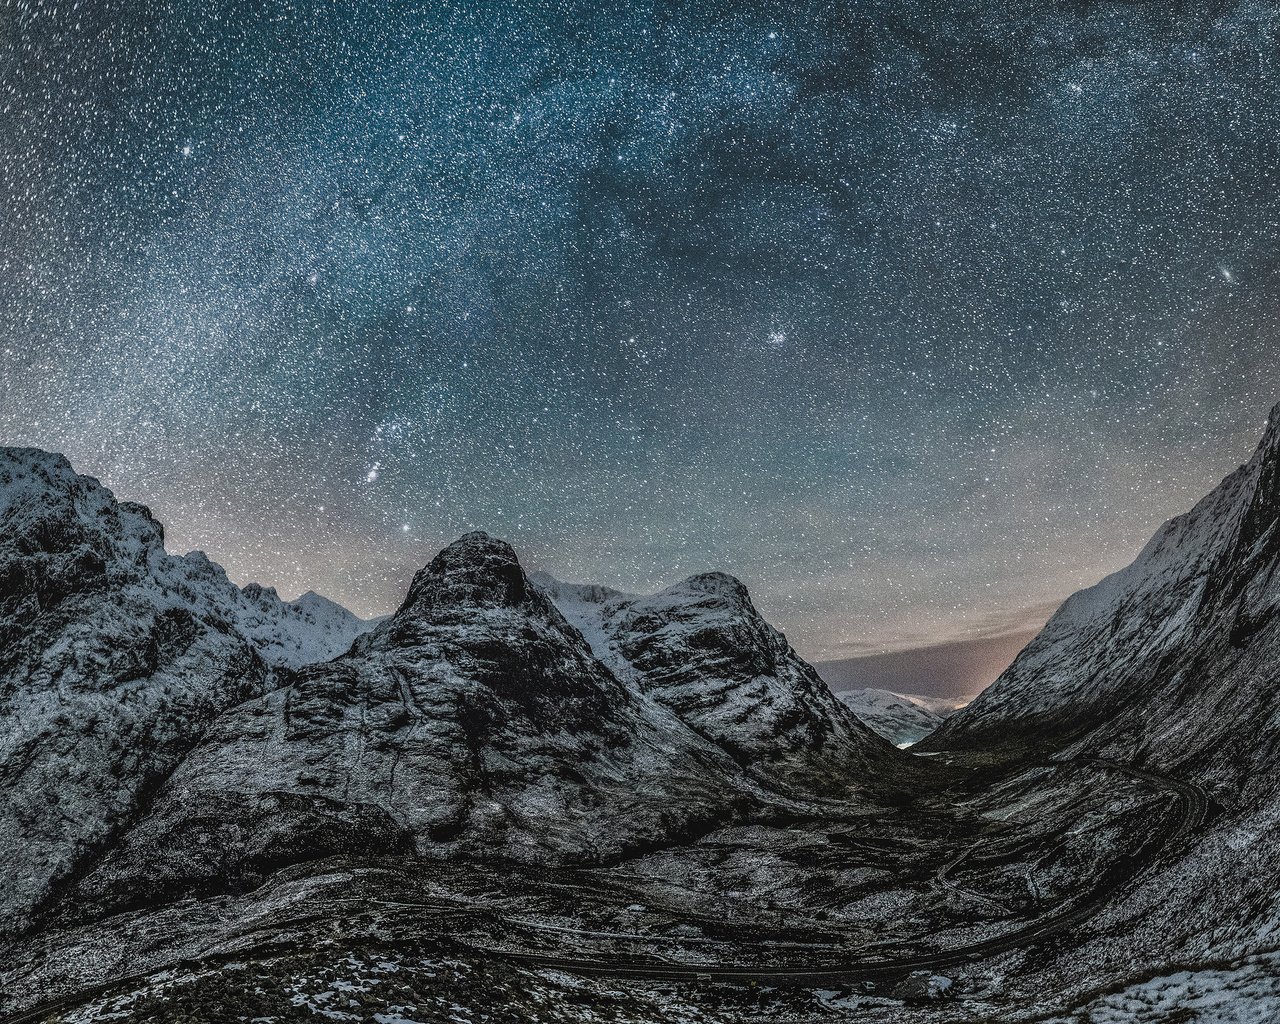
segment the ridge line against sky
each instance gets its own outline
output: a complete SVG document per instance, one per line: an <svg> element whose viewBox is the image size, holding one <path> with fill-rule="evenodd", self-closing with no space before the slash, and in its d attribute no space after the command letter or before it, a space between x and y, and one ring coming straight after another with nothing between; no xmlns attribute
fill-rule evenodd
<svg viewBox="0 0 1280 1024"><path fill-rule="evenodd" d="M1280 224L1280 13L1261 3L1006 5L940 3L611 5L443 3L375 10L367 5L94 2L56 7L18 0L0 22L0 439L65 452L77 468L156 510L175 549L204 548L238 580L259 579L289 595L315 588L366 616L393 608L416 567L473 525L512 540L531 568L645 592L708 568L742 577L764 612L810 660L964 640L995 620L1023 629L1040 610L1128 562L1152 532L1246 458L1277 393Z"/></svg>

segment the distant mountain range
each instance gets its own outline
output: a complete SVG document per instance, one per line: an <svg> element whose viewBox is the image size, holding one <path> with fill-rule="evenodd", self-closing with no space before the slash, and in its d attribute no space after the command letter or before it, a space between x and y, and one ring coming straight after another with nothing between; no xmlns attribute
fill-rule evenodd
<svg viewBox="0 0 1280 1024"><path fill-rule="evenodd" d="M1040 629L1034 628L1011 628L986 636L946 641L889 652L815 662L815 667L835 691L873 689L940 697L959 702L967 701L995 680ZM1042 623L1053 609L1032 609L1032 617Z"/></svg>

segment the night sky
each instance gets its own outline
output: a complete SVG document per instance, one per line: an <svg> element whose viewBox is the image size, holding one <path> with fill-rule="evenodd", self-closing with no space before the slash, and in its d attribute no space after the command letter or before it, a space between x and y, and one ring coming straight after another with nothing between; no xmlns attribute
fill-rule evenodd
<svg viewBox="0 0 1280 1024"><path fill-rule="evenodd" d="M566 577L645 591L705 568L736 573L805 656L831 658L1024 631L1066 594L1130 560L1147 536L1247 457L1276 397L1280 346L1280 13L1269 3L1097 3L623 4L250 4L0 0L0 442L55 449L167 523L170 550L204 549L240 582L257 579L290 596L314 588L367 615L395 607L413 571L456 535L476 526L512 540L527 564Z"/></svg>

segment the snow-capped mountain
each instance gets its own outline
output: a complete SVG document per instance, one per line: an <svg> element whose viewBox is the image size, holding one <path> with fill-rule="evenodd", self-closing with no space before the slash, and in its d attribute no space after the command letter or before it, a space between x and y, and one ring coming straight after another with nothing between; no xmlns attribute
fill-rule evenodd
<svg viewBox="0 0 1280 1024"><path fill-rule="evenodd" d="M0 448L0 781L0 870L8 881L0 898L0 920L16 926L57 880L73 874L141 805L220 711L268 689L275 668L328 657L348 647L363 624L320 598L288 605L263 588L237 589L220 567L199 553L176 557L163 550L163 528L142 505L119 501L95 479L76 474L65 458L34 449Z"/></svg>
<svg viewBox="0 0 1280 1024"><path fill-rule="evenodd" d="M1086 737L1092 749L1110 748L1117 756L1155 757L1167 763L1206 758L1237 780L1245 759L1231 752L1247 747L1256 755L1266 746L1246 742L1280 718L1276 684L1280 676L1280 425L1278 405L1253 456L1189 511L1163 524L1132 564L1069 599L996 682L928 739L925 746L999 745L1011 736L1060 744L1073 737Z"/></svg>
<svg viewBox="0 0 1280 1024"><path fill-rule="evenodd" d="M595 654L620 677L674 712L695 731L720 746L745 768L770 779L804 779L810 784L827 778L835 790L863 776L867 765L893 757L893 751L838 700L813 669L759 613L742 583L729 575L714 572L694 576L651 596L632 595L593 585L567 584L540 573L534 580L590 643Z"/></svg>
<svg viewBox="0 0 1280 1024"><path fill-rule="evenodd" d="M152 892L206 884L242 885L283 864L336 852L466 853L547 863L589 861L681 838L727 820L756 800L731 759L660 706L624 685L596 659L582 637L526 578L509 544L475 532L444 549L415 579L401 608L336 660L303 670L287 684L222 714L183 762L119 849L86 884L86 892L145 881ZM234 829L236 844L216 843L213 834Z"/></svg>
<svg viewBox="0 0 1280 1024"><path fill-rule="evenodd" d="M942 725L943 716L930 709L923 700L881 689L865 688L838 692L837 696L868 727L897 746L904 747L916 743Z"/></svg>
<svg viewBox="0 0 1280 1024"><path fill-rule="evenodd" d="M296 667L328 660L348 651L356 638L375 626L381 619L362 620L346 608L310 590L292 602L282 602L274 589L251 583L241 589L245 601L237 603L239 629L253 640L268 661Z"/></svg>
<svg viewBox="0 0 1280 1024"><path fill-rule="evenodd" d="M162 527L143 506L117 500L94 479L77 475L63 457L32 450L0 450L0 686L6 699L0 717L0 865L11 879L0 907L12 925L74 883L82 895L129 899L145 879L147 892L241 884L279 866L327 851L398 850L557 862L590 862L684 837L764 808L828 796L859 799L897 754L836 701L814 673L758 615L740 583L718 573L694 578L661 594L613 605L588 641L526 577L509 545L477 532L448 547L417 575L402 607L390 619L368 624L314 593L289 603L255 583L239 589L202 553L174 556L164 550ZM581 591L608 604L613 594Z"/></svg>

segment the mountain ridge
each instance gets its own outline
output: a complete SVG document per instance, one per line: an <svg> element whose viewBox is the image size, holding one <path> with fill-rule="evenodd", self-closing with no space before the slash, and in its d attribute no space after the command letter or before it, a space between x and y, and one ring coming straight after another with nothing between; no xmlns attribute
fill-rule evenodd
<svg viewBox="0 0 1280 1024"><path fill-rule="evenodd" d="M929 738L925 746L939 749L948 742L992 743L1000 729L1014 722L1025 732L1051 733L1068 725L1076 732L1150 696L1170 673L1183 672L1225 636L1229 641L1225 659L1275 620L1280 600L1280 403L1271 410L1266 429L1250 459L1228 475L1188 511L1163 523L1131 564L1068 599L1001 677Z"/></svg>
<svg viewBox="0 0 1280 1024"><path fill-rule="evenodd" d="M790 813L814 800L860 805L894 768L896 753L845 710L754 608L741 583L723 574L703 574L626 611L659 628L651 636L633 622L621 635L624 656L606 664L550 598L527 578L511 546L478 530L456 540L417 572L394 615L366 623L315 593L289 603L259 583L238 587L202 551L173 556L163 548L164 529L143 505L117 501L108 489L49 452L0 450L0 634L19 639L0 655L0 683L12 697L7 744L0 749L0 836L8 869L31 882L14 887L9 908L18 926L56 897L88 913L138 898L250 885L281 866L339 851L399 850L411 855L503 857L546 863L600 862L755 814ZM728 718L695 714L672 698L714 661L725 671L724 687L751 686ZM50 685L38 662L62 650L80 662L73 691ZM57 775L70 817L44 807L41 796ZM129 635L145 639L142 667L112 667L136 648ZM821 763L807 755L811 740L824 750ZM701 658L691 677L682 659Z"/></svg>

